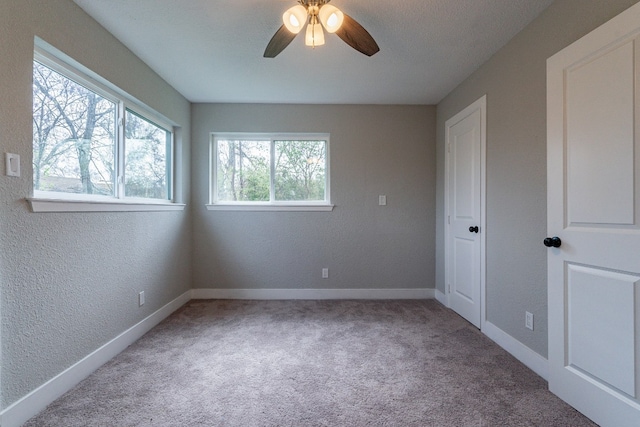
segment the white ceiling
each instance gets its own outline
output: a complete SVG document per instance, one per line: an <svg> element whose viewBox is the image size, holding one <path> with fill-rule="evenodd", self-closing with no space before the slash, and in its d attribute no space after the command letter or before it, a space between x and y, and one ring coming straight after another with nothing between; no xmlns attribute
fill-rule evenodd
<svg viewBox="0 0 640 427"><path fill-rule="evenodd" d="M282 13L297 2L290 0L73 0L191 102L258 103L369 104L436 104L554 1L552 0L333 0L333 4L364 26L379 44L381 51L372 57L367 57L351 48L335 35L326 35L326 45L313 49L305 46L302 33L275 59L262 58L265 47L282 22Z"/></svg>

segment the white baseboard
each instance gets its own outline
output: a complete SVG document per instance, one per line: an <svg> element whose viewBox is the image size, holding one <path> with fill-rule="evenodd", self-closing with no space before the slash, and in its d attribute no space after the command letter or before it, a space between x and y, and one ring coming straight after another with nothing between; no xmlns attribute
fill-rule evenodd
<svg viewBox="0 0 640 427"><path fill-rule="evenodd" d="M433 299L435 296L435 289L422 288L420 289L196 289L192 290L192 299L231 299L254 300L320 300L345 299L371 300L394 299Z"/></svg>
<svg viewBox="0 0 640 427"><path fill-rule="evenodd" d="M448 308L449 308L448 302L447 299L446 294L442 292L437 289L435 289L435 299L443 305Z"/></svg>
<svg viewBox="0 0 640 427"><path fill-rule="evenodd" d="M508 352L525 365L544 379L548 381L548 360L532 350L490 322L486 320L483 325L482 332Z"/></svg>
<svg viewBox="0 0 640 427"><path fill-rule="evenodd" d="M0 426L5 427L18 427L37 414L48 405L68 391L108 361L124 350L176 310L190 300L191 292L187 291L155 312L85 357L70 367L8 407L0 413Z"/></svg>

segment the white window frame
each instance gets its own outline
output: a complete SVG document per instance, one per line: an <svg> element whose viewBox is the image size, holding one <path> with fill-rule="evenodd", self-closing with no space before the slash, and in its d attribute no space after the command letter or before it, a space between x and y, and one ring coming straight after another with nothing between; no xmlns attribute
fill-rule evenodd
<svg viewBox="0 0 640 427"><path fill-rule="evenodd" d="M206 206L207 210L264 211L332 211L335 205L331 204L330 181L330 135L326 133L224 133L214 132L210 134L209 179L210 187L209 202ZM251 201L219 201L217 195L218 188L216 180L216 166L218 162L218 152L217 145L219 140L269 141L271 145L270 154L271 158L270 187L270 201L263 202ZM289 140L306 141L325 141L325 200L315 201L275 201L273 196L274 188L273 164L274 160L274 141L291 141Z"/></svg>
<svg viewBox="0 0 640 427"><path fill-rule="evenodd" d="M175 162L176 154L175 127L171 122L96 74L40 39L35 39L33 60L42 64L69 79L85 87L117 105L117 119L116 158L114 158L117 176L113 196L58 192L54 191L35 190L32 185L33 196L27 198L33 212L99 212L122 211L161 211L184 210L185 204L175 202ZM124 119L127 109L157 126L171 133L168 174L168 199L156 199L125 196L124 163Z"/></svg>

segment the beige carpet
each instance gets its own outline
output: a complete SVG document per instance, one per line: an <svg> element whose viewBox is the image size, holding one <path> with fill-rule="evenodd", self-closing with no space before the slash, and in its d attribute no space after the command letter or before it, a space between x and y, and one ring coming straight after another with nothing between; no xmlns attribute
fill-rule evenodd
<svg viewBox="0 0 640 427"><path fill-rule="evenodd" d="M191 301L28 423L27 426L418 426L594 426L591 422L549 392L547 383L459 317L434 301Z"/></svg>

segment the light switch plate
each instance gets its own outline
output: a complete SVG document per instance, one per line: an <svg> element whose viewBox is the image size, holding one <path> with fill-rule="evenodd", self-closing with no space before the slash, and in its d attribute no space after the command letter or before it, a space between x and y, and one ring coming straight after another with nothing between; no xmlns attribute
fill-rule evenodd
<svg viewBox="0 0 640 427"><path fill-rule="evenodd" d="M386 195L380 195L379 198L379 205L381 206L385 206L387 203Z"/></svg>
<svg viewBox="0 0 640 427"><path fill-rule="evenodd" d="M10 153L5 153L6 163L6 175L9 176L20 177L20 156L16 154Z"/></svg>

